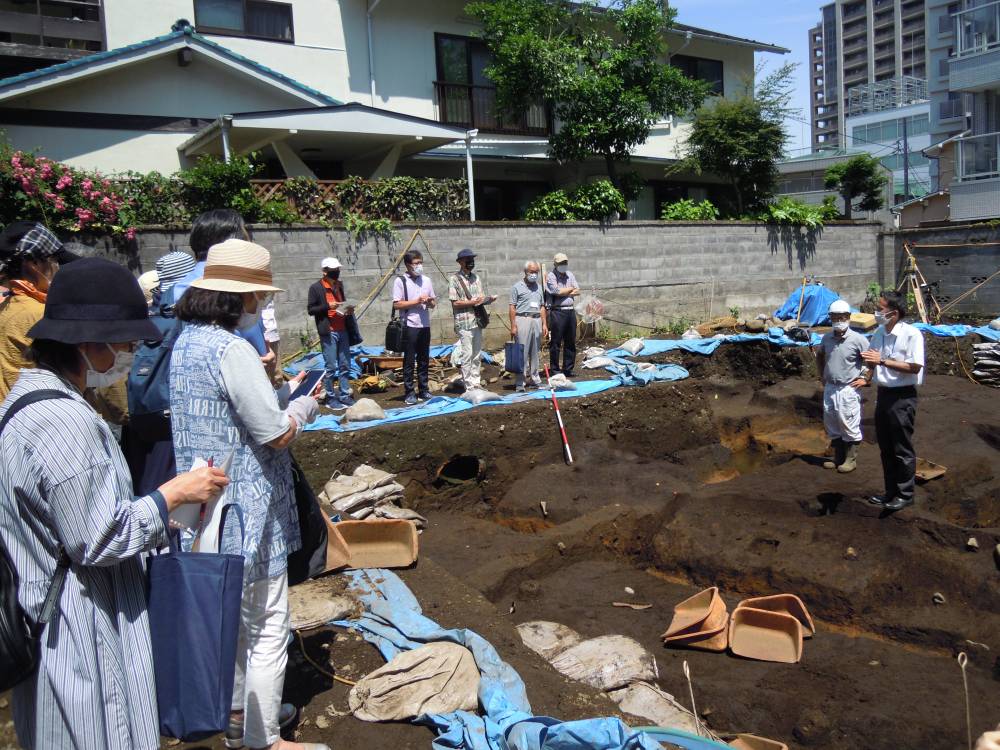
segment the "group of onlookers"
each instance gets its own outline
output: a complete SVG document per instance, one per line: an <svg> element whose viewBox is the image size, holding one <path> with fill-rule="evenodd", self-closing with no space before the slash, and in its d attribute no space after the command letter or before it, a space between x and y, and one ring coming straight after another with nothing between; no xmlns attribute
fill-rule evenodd
<svg viewBox="0 0 1000 750"><path fill-rule="evenodd" d="M524 366L515 375L515 390L524 391L528 386L540 387L540 353L544 339L552 334L549 348L551 373L573 374L577 325L574 300L581 292L574 276L568 269L568 257L558 252L554 259L554 269L541 283L539 263L532 261L525 263L523 277L514 284L510 291L509 322L511 339L523 346ZM431 339L431 312L438 304L431 277L425 273L423 253L414 249L403 255L404 272L393 281L392 308L400 313L403 327L403 379L405 404L411 406L432 398L429 388L429 367ZM349 375L351 365L349 333L354 306L347 304L340 276L341 264L335 257L322 260L323 278L310 287L307 308L315 320L327 372L327 405L336 408L351 406ZM483 277L475 271L477 255L471 249L462 249L455 258L459 268L448 278L448 292L457 340L457 359L464 389L471 390L483 387L481 371L483 332L491 320L487 307L497 301L497 296L487 294Z"/></svg>
<svg viewBox="0 0 1000 750"><path fill-rule="evenodd" d="M316 416L317 403L309 394L290 398L290 384L273 387L277 340L263 319L275 293L268 250L249 241L242 219L233 211L216 211L196 219L191 238L192 255L172 252L157 262L157 283L145 292L127 268L105 259L72 257L40 223L8 227L0 240L0 271L10 292L0 305L0 376L4 397L0 417L12 414L0 435L0 541L19 577L18 599L28 621L36 623L51 588L56 598L55 614L41 635L38 669L13 689L13 716L19 740L24 748L158 749L160 741L146 595L145 555L164 547L173 527L169 514L184 504L205 504L221 497L240 506L246 525L242 544L226 536L223 551L243 553L245 570L235 682L226 746L282 750L322 750L325 746L283 741L279 730L295 721L296 708L281 703L289 637L287 557L301 546L289 445ZM169 332L169 400L159 435L137 434L126 421L123 438L131 466L107 423L83 397L91 389L120 389L132 372L135 349L159 341ZM56 590L57 569L64 567L70 572ZM210 466L189 472L196 459L208 460Z"/></svg>

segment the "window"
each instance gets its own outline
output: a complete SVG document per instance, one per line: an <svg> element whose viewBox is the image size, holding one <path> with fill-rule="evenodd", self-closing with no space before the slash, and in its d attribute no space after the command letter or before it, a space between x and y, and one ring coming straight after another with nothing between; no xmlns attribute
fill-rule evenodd
<svg viewBox="0 0 1000 750"><path fill-rule="evenodd" d="M686 77L711 83L711 92L720 96L724 96L724 69L722 61L701 58L678 54L670 57L670 64L680 70Z"/></svg>
<svg viewBox="0 0 1000 750"><path fill-rule="evenodd" d="M197 31L205 33L228 35L294 43L292 8L291 4L261 0L195 0L195 12Z"/></svg>

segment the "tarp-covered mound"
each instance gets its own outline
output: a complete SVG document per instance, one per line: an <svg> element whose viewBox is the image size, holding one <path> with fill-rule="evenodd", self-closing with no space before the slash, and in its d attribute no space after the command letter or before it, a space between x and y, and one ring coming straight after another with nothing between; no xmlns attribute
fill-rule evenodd
<svg viewBox="0 0 1000 750"><path fill-rule="evenodd" d="M793 320L798 314L800 323L805 326L813 326L829 324L828 310L832 302L840 298L840 295L825 286L817 284L811 284L798 288L790 295L783 305L775 311L774 318L781 320ZM799 314L799 306L803 296L801 316Z"/></svg>

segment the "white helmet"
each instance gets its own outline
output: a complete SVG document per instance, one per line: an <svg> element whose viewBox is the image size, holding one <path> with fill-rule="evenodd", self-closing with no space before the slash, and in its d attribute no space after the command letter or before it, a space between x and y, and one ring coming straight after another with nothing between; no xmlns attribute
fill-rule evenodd
<svg viewBox="0 0 1000 750"><path fill-rule="evenodd" d="M850 306L844 299L837 299L829 306L829 314L850 313Z"/></svg>

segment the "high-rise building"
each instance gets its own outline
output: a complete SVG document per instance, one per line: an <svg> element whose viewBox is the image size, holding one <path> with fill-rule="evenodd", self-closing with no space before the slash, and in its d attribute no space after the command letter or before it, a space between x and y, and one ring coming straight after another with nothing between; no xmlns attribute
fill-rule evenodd
<svg viewBox="0 0 1000 750"><path fill-rule="evenodd" d="M822 7L820 23L809 31L812 146L814 150L854 147L845 128L851 88L905 77L925 79L927 75L925 19L925 0L838 0Z"/></svg>
<svg viewBox="0 0 1000 750"><path fill-rule="evenodd" d="M22 0L0 0L0 79L81 57L107 48L105 43L102 0L33 0L29 3Z"/></svg>

